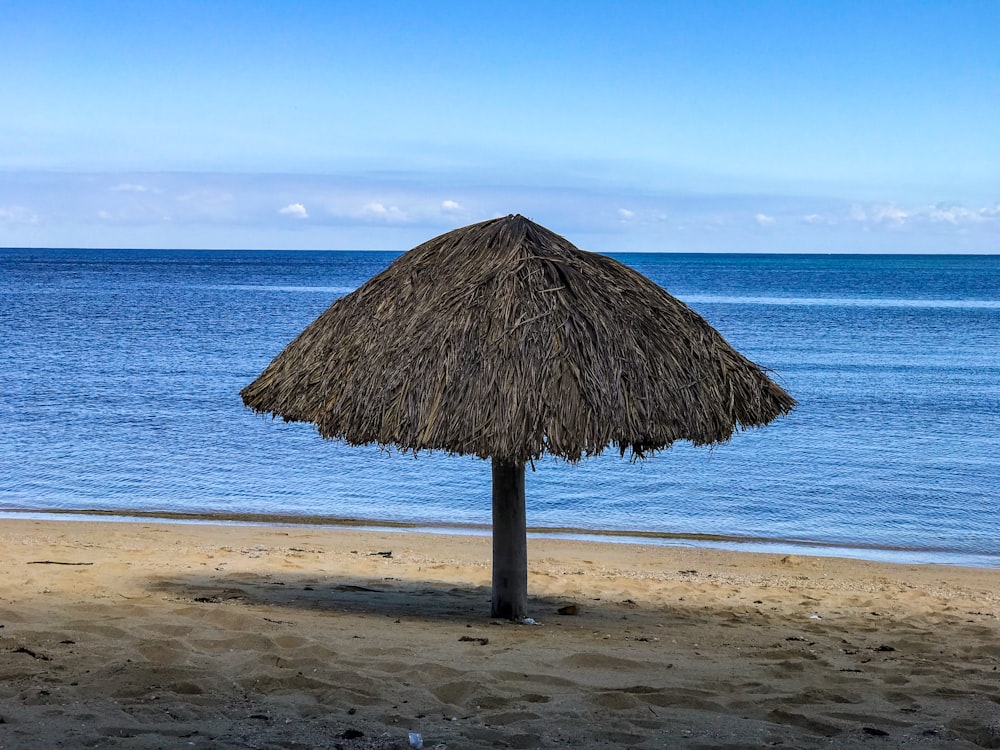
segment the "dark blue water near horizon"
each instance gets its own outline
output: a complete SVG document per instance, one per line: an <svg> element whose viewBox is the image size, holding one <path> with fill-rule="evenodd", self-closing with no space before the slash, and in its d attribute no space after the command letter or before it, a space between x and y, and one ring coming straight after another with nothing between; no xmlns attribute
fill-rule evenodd
<svg viewBox="0 0 1000 750"><path fill-rule="evenodd" d="M645 274L706 317L735 347L768 370L801 404L792 414L710 450L681 443L645 462L632 463L613 452L572 466L556 460L541 461L527 479L529 526L728 537L699 544L785 550L912 561L1000 565L1000 256L617 254L618 259ZM322 441L312 428L255 416L243 407L238 394L294 336L333 301L388 265L397 252L0 250L0 513L93 510L327 516L437 524L490 524L490 466L481 460L432 454L410 456Z"/></svg>

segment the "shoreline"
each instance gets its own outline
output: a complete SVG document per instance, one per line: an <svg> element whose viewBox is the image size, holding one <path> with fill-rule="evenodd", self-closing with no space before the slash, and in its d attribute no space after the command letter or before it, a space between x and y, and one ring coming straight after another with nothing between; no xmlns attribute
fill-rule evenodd
<svg viewBox="0 0 1000 750"><path fill-rule="evenodd" d="M947 748L966 750L1000 744L1000 571L995 570L544 538L529 541L529 609L536 626L490 620L490 542L483 536L299 526L5 519L0 529L0 680L0 746L39 750L58 746L152 748L342 747L346 750L406 750L410 732L420 733L426 748L662 747Z"/></svg>
<svg viewBox="0 0 1000 750"><path fill-rule="evenodd" d="M528 538L545 538L656 546L668 546L713 549L737 552L782 554L853 559L894 564L946 565L1000 570L1000 553L972 552L932 546L882 546L874 544L712 534L563 527L529 527ZM188 524L232 524L256 526L294 526L372 531L386 531L483 536L491 536L491 527L487 524L448 522L431 523L347 517L286 514L213 512L209 513L99 509L55 509L7 508L0 510L0 519L53 519L84 522L99 519L114 522L147 521Z"/></svg>

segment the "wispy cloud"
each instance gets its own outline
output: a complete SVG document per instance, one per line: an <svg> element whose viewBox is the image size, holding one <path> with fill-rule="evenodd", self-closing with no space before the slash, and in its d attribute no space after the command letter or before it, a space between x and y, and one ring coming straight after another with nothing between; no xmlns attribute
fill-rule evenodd
<svg viewBox="0 0 1000 750"><path fill-rule="evenodd" d="M804 224L816 226L834 226L837 222L835 217L830 216L817 213L811 213L803 216L801 220Z"/></svg>
<svg viewBox="0 0 1000 750"><path fill-rule="evenodd" d="M891 202L889 204L877 205L869 209L869 213L873 220L877 222L896 224L902 224L912 217L912 213L900 208Z"/></svg>
<svg viewBox="0 0 1000 750"><path fill-rule="evenodd" d="M382 202L378 201L374 201L368 203L363 206L360 212L361 216L365 218L381 220L388 222L402 222L407 221L408 217L407 213L395 205L386 205Z"/></svg>
<svg viewBox="0 0 1000 750"><path fill-rule="evenodd" d="M939 204L918 206L903 208L893 203L883 203L870 205L855 204L851 206L848 219L856 223L868 226L876 226L880 225L899 228L906 226L913 226L933 224L944 224L958 227L982 224L1000 219L1000 205L975 208L954 204Z"/></svg>
<svg viewBox="0 0 1000 750"><path fill-rule="evenodd" d="M292 203L281 208L278 212L279 214L296 219L306 219L310 217L304 205L300 203Z"/></svg>
<svg viewBox="0 0 1000 750"><path fill-rule="evenodd" d="M12 225L14 224L27 225L37 224L39 220L38 215L33 211L22 206L13 205L11 206L0 206L0 223Z"/></svg>
<svg viewBox="0 0 1000 750"><path fill-rule="evenodd" d="M993 200L976 204L947 202L915 204L901 200L870 202L827 197L651 190L596 182L557 189L511 178L484 184L478 177L457 172L446 179L409 174L336 176L328 175L194 173L170 172L116 174L72 173L0 173L0 244L29 243L33 246L168 247L256 247L318 249L407 249L449 229L517 211L553 229L581 247L597 251L846 252L999 252L1000 204Z"/></svg>
<svg viewBox="0 0 1000 750"><path fill-rule="evenodd" d="M144 193L148 192L152 189L146 185L135 183L120 183L108 188L109 191L114 192L137 193Z"/></svg>
<svg viewBox="0 0 1000 750"><path fill-rule="evenodd" d="M930 222L941 222L957 226L964 223L976 223L987 221L996 216L995 209L983 208L976 210L970 209L963 206L953 206L937 205L927 209L926 216Z"/></svg>

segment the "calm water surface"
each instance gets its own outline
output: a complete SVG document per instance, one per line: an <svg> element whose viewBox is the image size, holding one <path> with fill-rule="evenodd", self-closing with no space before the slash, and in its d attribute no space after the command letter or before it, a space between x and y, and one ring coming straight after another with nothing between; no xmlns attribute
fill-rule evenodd
<svg viewBox="0 0 1000 750"><path fill-rule="evenodd" d="M719 535L728 539L703 544L782 550L805 544L804 552L1000 566L1000 256L806 256L653 254L616 256L694 307L747 356L764 366L801 404L791 415L711 450L679 445L640 464L608 454L573 466L546 459L527 478L529 526L655 532L670 535ZM238 393L325 306L392 262L393 253L0 250L0 386L0 511L95 510L290 515L481 525L490 523L489 465L479 460L428 454L405 456L322 441L312 428L255 416L242 406ZM669 538L647 542L691 543Z"/></svg>

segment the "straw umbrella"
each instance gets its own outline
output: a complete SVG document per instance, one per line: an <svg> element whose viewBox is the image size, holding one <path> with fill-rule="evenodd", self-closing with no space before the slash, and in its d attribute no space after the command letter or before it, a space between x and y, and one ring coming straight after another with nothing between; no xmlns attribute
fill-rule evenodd
<svg viewBox="0 0 1000 750"><path fill-rule="evenodd" d="M527 612L527 555L524 481L526 464L548 453L574 463L612 445L640 459L681 439L701 446L728 441L735 429L760 426L789 411L796 402L758 367L733 349L704 319L642 275L607 256L581 251L564 238L517 214L456 229L410 250L356 290L336 301L294 339L240 395L252 410L314 424L324 438L338 438L352 445L375 444L407 451L436 450L491 459L493 483L493 616L520 620Z"/></svg>

